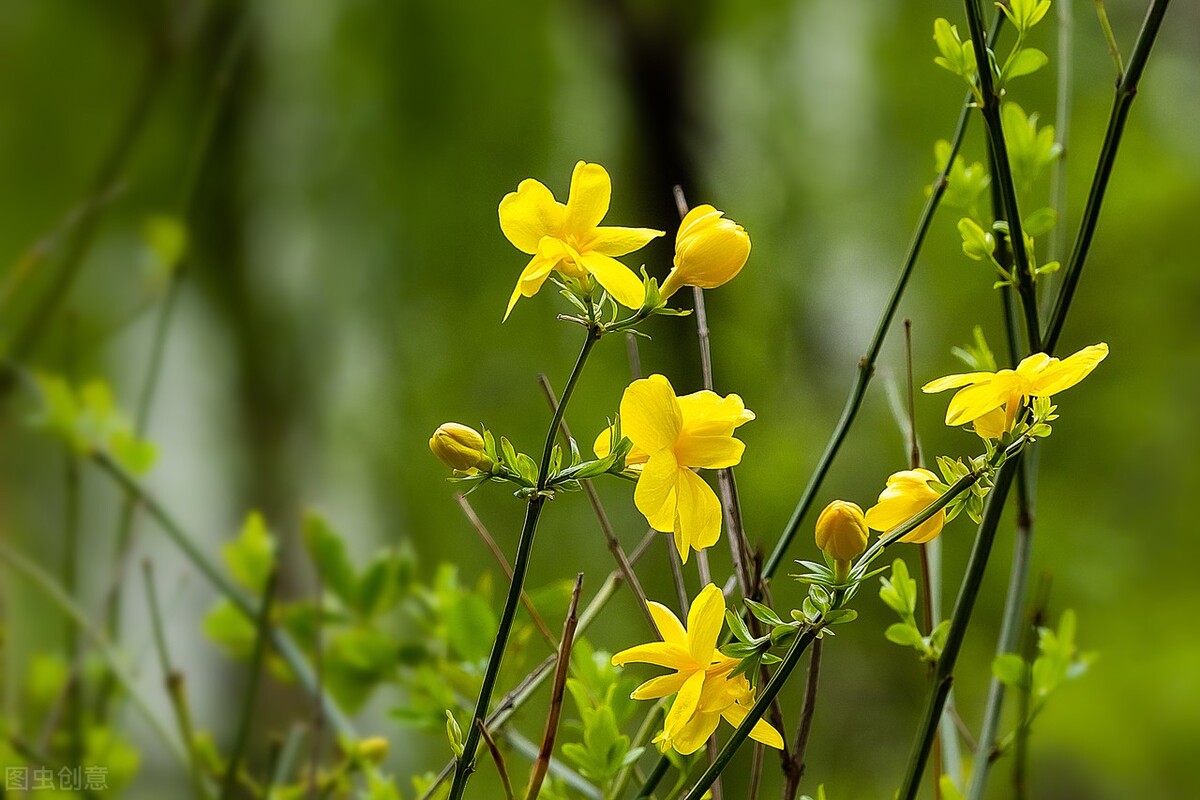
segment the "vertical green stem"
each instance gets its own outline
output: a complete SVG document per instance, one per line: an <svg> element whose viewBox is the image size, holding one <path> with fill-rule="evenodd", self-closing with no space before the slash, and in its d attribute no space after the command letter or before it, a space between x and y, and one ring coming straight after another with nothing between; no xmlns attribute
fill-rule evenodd
<svg viewBox="0 0 1200 800"><path fill-rule="evenodd" d="M1013 272L1017 290L1023 307L1030 352L1041 350L1041 338L1033 274L1025 241L1015 184L1001 122L1001 98L995 87L980 9L976 0L963 0L978 68L978 78L982 99L980 110L984 120L993 160L993 178L1003 202L1002 209L993 209L999 220L1001 212L1008 225L1010 242L1015 265Z"/></svg>
<svg viewBox="0 0 1200 800"><path fill-rule="evenodd" d="M988 499L953 612L947 638L934 672L933 687L922 724L918 732L908 764L902 790L899 795L900 800L915 800L918 793L924 768L931 751L934 737L953 682L953 672L984 576L997 529L1009 490L1020 463L1020 454L1006 462L999 472Z"/></svg>
<svg viewBox="0 0 1200 800"><path fill-rule="evenodd" d="M513 564L513 576L482 683L473 718L466 733L463 752L457 761L449 796L450 800L460 800L464 794L466 785L475 767L475 757L480 739L480 724L486 721L488 709L524 585L537 526L546 498L543 493L550 479L550 463L554 446L564 413L589 355L601 334L597 327L591 326L554 414L546 436L539 471L537 492L529 501Z"/></svg>
<svg viewBox="0 0 1200 800"><path fill-rule="evenodd" d="M1048 354L1053 354L1059 340L1068 310L1075 293L1095 232L1107 187L1120 145L1126 120L1148 59L1170 0L1152 0L1125 71L1117 85L1113 106L1079 230L1070 257L1063 271L1063 282L1047 328L1043 350Z"/></svg>

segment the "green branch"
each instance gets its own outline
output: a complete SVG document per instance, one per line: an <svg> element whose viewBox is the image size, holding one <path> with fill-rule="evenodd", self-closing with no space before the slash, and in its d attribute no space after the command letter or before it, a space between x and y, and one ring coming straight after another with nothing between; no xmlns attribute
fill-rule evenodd
<svg viewBox="0 0 1200 800"><path fill-rule="evenodd" d="M564 413L592 349L601 336L601 330L593 324L589 328L583 345L554 414L545 439L538 477L537 491L528 503L513 565L513 575L497 632L485 671L473 718L467 731L463 751L456 764L449 800L461 800L470 776L475 767L475 756L480 740L481 724L485 723L491 698L524 586L537 525L546 499L544 492L549 484L552 454Z"/></svg>

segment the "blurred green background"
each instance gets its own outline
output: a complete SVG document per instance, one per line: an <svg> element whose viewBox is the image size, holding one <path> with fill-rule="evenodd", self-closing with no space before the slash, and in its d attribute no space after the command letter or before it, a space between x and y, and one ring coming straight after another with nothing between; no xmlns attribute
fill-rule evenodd
<svg viewBox="0 0 1200 800"><path fill-rule="evenodd" d="M737 473L750 541L770 550L832 429L897 271L933 172L933 141L950 136L964 87L933 64L932 18L960 19L960 4L856 0L455 3L289 0L255 2L8 0L0 15L0 349L8 356L83 225L96 224L76 282L24 365L110 381L123 408L136 408L164 286L148 274L141 225L149 215L177 213L218 75L241 39L188 215L191 244L148 431L161 453L147 484L215 552L251 507L262 510L293 556L288 592L312 585L295 534L304 507L322 508L361 558L383 544L410 543L425 575L444 559L458 563L465 583L498 570L460 510L425 440L441 421L481 422L536 451L549 415L534 378L541 371L561 387L578 346L578 331L552 318L566 307L550 290L519 304L506 325L499 318L525 258L500 235L495 206L523 177L537 177L563 199L575 160L604 163L615 183L609 223L675 229L671 185L726 211L752 234L755 249L740 279L708 295L717 390L740 393L759 418L740 432L749 449ZM1060 692L1036 725L1030 764L1035 798L1191 797L1200 792L1200 650L1193 503L1200 476L1196 399L1200 394L1200 275L1192 226L1200 203L1200 8L1180 2L1171 8L1131 116L1094 246L1060 351L1107 340L1113 354L1086 384L1061 397L1062 419L1041 454L1034 571L1052 573L1051 615L1076 609L1081 647L1100 655L1091 673ZM870 591L857 603L863 618L830 642L804 789L827 782L832 798L887 797L899 782L925 692L925 667L881 636L890 616ZM1004 336L988 270L964 259L949 211L937 217L861 415L817 502L843 497L867 506L907 456L887 396L904 382L901 319L912 318L916 381L960 370L948 351L980 324L999 353ZM25 424L35 407L28 394L9 393L0 409L0 537L54 571L63 557L63 449ZM229 742L242 673L198 632L213 592L146 521L135 546L168 585L169 639L196 696L197 724ZM1076 2L1066 230L1074 234L1111 103L1114 71L1090 2ZM612 564L584 497L568 496L549 507L532 564L532 587L584 572L593 591ZM31 654L53 646L62 621L34 591L0 567L4 620L3 709L15 714ZM956 698L967 726L977 729L1006 581L1013 526L1006 521L960 664ZM113 579L112 546L120 498L104 474L84 469L81 602L94 608ZM621 342L604 342L589 365L567 419L588 442L616 407L630 371ZM666 372L680 391L700 388L693 320L662 318L640 350L645 370ZM401 777L441 767L446 742L407 731L386 715L395 698L371 704L361 727L392 739L391 770ZM1055 24L1043 23L1035 37L1053 65L1014 85L1014 100L1054 124ZM917 397L916 415L927 454L974 452L975 439L941 424L946 397ZM633 603L622 593L588 635L597 647L616 650L646 637ZM476 507L506 552L513 552L522 509L502 488L476 493ZM132 797L175 796L176 765L142 730L143 768ZM128 601L125 642L151 695L158 690L142 603ZM628 549L646 530L624 483L600 489ZM664 545L656 543L638 569L651 598L673 598ZM943 535L948 576L960 575L972 534L965 517ZM1111 4L1112 23L1123 49L1131 48L1144 3ZM670 236L637 254L660 277L670 264ZM102 165L124 137L130 149L95 192ZM1009 762L1001 763L990 797L1010 797ZM964 154L983 159L981 129L973 119ZM783 577L774 586L781 607L803 595ZM473 791L499 797L488 764ZM724 542L713 551L714 573L730 575ZM808 521L793 556L813 558ZM784 698L789 720L798 713L800 682ZM130 138L121 133L140 102L146 112ZM540 711L523 722L536 738Z"/></svg>

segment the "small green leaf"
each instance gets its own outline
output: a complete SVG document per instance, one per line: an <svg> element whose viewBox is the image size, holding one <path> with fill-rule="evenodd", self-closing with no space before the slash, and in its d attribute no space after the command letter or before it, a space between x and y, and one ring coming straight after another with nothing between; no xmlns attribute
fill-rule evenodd
<svg viewBox="0 0 1200 800"><path fill-rule="evenodd" d="M238 538L222 546L222 556L234 580L240 585L256 594L261 593L275 564L276 542L269 532L262 516L258 511L250 511L243 524Z"/></svg>
<svg viewBox="0 0 1200 800"><path fill-rule="evenodd" d="M897 622L890 625L885 631L885 637L890 641L898 645L924 649L924 639L919 630L910 624Z"/></svg>
<svg viewBox="0 0 1200 800"><path fill-rule="evenodd" d="M994 251L995 241L991 233L985 231L973 220L968 217L964 217L959 220L957 227L962 239L962 250L965 255L973 260L980 261L990 259Z"/></svg>
<svg viewBox="0 0 1200 800"><path fill-rule="evenodd" d="M347 607L354 607L357 593L357 581L354 569L350 562L343 539L332 529L321 515L310 511L304 516L302 535L311 560L326 587Z"/></svg>
<svg viewBox="0 0 1200 800"><path fill-rule="evenodd" d="M997 656L994 660L992 666L992 673L999 682L1010 687L1019 687L1025 684L1027 677L1027 666L1024 660L1018 653L1006 653Z"/></svg>

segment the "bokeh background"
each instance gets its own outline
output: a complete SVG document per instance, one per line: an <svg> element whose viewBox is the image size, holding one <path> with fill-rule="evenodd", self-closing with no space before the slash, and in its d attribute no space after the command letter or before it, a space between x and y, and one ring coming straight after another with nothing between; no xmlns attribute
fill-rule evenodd
<svg viewBox="0 0 1200 800"><path fill-rule="evenodd" d="M9 0L0 13L0 336L4 354L50 284L81 214L96 223L75 284L25 365L109 379L122 406L133 409L145 372L164 284L147 274L143 220L178 210L214 91L224 93L187 218L191 244L148 431L161 453L147 483L214 552L257 507L293 553L302 509L322 508L361 557L388 543L410 546L426 574L450 559L468 584L498 570L460 510L425 440L440 421L484 422L535 451L549 416L534 376L563 383L578 345L576 330L553 319L564 303L548 290L499 320L524 258L499 233L496 203L524 177L536 176L563 198L576 159L602 162L614 177L611 223L675 229L672 184L725 210L752 233L754 254L740 279L708 296L717 389L740 393L759 418L741 430L749 450L737 472L750 540L769 550L833 427L895 275L934 171L933 141L951 135L963 86L933 64L932 18L962 14L958 3L832 0L457 3ZM1094 247L1060 350L1107 340L1113 354L1085 385L1061 397L1062 420L1041 455L1034 571L1052 574L1051 614L1076 609L1081 647L1099 655L1087 677L1064 688L1037 722L1031 758L1033 796L1051 798L1189 797L1200 791L1200 661L1194 501L1200 470L1196 399L1200 394L1200 278L1193 225L1200 202L1200 14L1193 3L1171 8L1131 116ZM1004 336L990 274L960 254L951 212L937 218L861 415L817 502L845 496L866 506L907 456L888 393L903 386L902 318L912 318L916 381L958 370L949 351L981 324L998 352ZM869 592L858 603L863 618L829 644L805 788L826 782L834 798L886 797L898 783L924 696L924 667L881 635L890 617ZM34 407L29 395L9 394L0 410L0 536L52 570L63 559L63 449L25 424ZM196 695L197 723L228 743L243 675L198 630L214 594L148 523L141 524L135 558L150 557L171 589L169 638ZM1076 2L1066 228L1073 236L1111 103L1114 71L1090 2ZM593 589L612 566L585 499L571 495L549 508L532 568L533 587L585 572ZM0 568L4 621L3 710L15 715L31 655L53 645L62 621L31 588ZM977 728L1007 575L1013 525L1005 523L959 669L958 704L967 725ZM84 469L81 601L94 608L109 582L119 496L104 474ZM587 439L616 407L630 371L623 346L605 341L588 369L567 419ZM693 321L661 319L640 349L645 370L666 372L682 392L700 386ZM364 712L364 727L393 739L390 769L400 777L441 767L446 743L398 726L381 700ZM1054 123L1056 32L1049 21L1035 35L1053 66L1015 85L1016 101ZM916 416L927 453L967 454L977 443L940 423L946 397L917 397ZM634 604L622 594L588 636L598 648L617 649L645 638ZM130 797L175 797L176 764L142 731L143 769ZM505 551L513 551L522 508L504 490L483 490L475 505ZM128 603L125 642L151 695L159 688L141 603ZM645 531L625 483L600 488L627 548ZM672 598L665 546L655 546L638 568L652 598ZM964 518L943 536L948 575L960 575L972 534ZM1145 3L1113 3L1109 11L1120 45L1131 48ZM640 253L652 274L666 274L669 242ZM1011 796L1007 762L998 767L991 797ZM984 157L977 119L964 146L970 160ZM301 593L312 579L297 556L289 586ZM776 580L780 605L801 598L798 585ZM276 707L257 724L285 726L290 709ZM714 572L729 575L727 551L715 548ZM499 796L487 767L477 796ZM145 111L130 137L121 132L140 104ZM814 556L805 533L793 555ZM800 686L784 699L794 719ZM103 166L124 137L129 151Z"/></svg>

